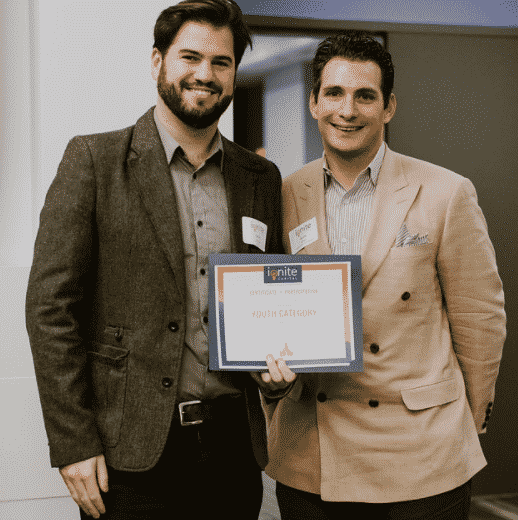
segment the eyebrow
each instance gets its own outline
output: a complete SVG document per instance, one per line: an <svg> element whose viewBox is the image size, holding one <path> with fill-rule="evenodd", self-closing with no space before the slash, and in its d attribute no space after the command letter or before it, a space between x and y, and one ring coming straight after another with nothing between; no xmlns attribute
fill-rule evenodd
<svg viewBox="0 0 518 520"><path fill-rule="evenodd" d="M197 51L190 49L181 49L180 48L179 53L189 53L201 58L203 57L203 54ZM227 55L217 55L212 58L213 59L222 60L226 61L232 65L233 61L231 57Z"/></svg>
<svg viewBox="0 0 518 520"><path fill-rule="evenodd" d="M356 92L363 93L367 93L378 94L378 92L377 90L370 87L361 87L363 88L359 88Z"/></svg>
<svg viewBox="0 0 518 520"><path fill-rule="evenodd" d="M334 90L341 91L342 93L345 89L343 86L338 84L339 85L329 85L322 88L323 92L330 92ZM356 90L355 89L355 93L365 93L378 94L378 91L376 89L369 87L361 87Z"/></svg>

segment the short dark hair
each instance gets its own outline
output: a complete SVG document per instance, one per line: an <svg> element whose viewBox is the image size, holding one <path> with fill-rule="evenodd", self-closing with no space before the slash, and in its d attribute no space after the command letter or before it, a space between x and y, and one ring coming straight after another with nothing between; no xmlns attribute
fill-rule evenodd
<svg viewBox="0 0 518 520"><path fill-rule="evenodd" d="M370 61L374 62L381 68L381 86L384 102L384 107L387 108L394 83L394 68L390 53L384 49L380 43L366 32L350 30L335 36L329 37L320 43L318 47L314 58L312 62L313 82L313 86L312 91L316 102L321 86L322 72L326 64L334 57L340 57L355 61L365 62Z"/></svg>
<svg viewBox="0 0 518 520"><path fill-rule="evenodd" d="M234 54L237 68L248 45L252 47L251 35L243 20L243 16L241 10L234 0L185 0L162 11L156 22L154 30L154 46L164 57L173 42L178 32L184 24L191 21L208 23L216 28L228 27L233 35Z"/></svg>

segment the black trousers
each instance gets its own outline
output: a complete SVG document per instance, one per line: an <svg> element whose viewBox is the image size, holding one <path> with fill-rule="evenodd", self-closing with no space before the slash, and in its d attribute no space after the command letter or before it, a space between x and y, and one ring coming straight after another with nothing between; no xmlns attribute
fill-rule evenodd
<svg viewBox="0 0 518 520"><path fill-rule="evenodd" d="M468 520L471 498L471 480L465 484L453 490L433 496L415 500L401 502L387 503L324 502L319 495L305 492L289 487L277 482L276 491L282 520L342 520L351 518L362 518L376 520Z"/></svg>
<svg viewBox="0 0 518 520"><path fill-rule="evenodd" d="M155 467L145 472L124 472L108 467L109 491L102 496L107 512L101 516L101 520L161 520L172 519L206 520L212 518L224 518L228 520L257 520L261 508L263 491L261 473L252 451L247 414L243 399L225 399L225 404L213 419L206 419L201 426L180 426L179 418L175 416L163 455ZM81 511L81 519L92 519Z"/></svg>

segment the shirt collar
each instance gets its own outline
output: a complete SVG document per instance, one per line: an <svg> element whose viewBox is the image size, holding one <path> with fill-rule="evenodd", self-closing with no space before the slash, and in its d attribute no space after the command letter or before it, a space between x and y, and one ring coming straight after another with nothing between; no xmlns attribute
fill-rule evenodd
<svg viewBox="0 0 518 520"><path fill-rule="evenodd" d="M369 165L362 173L367 172L370 176L371 181L375 187L376 186L386 150L386 145L383 141L376 155ZM332 173L327 166L327 162L324 151L323 158L323 170L325 174L325 185L327 188L328 178Z"/></svg>
<svg viewBox="0 0 518 520"><path fill-rule="evenodd" d="M183 150L178 142L172 137L163 123L159 120L156 107L155 106L154 115L154 119L165 151L168 164L170 164L175 152L179 149L183 152ZM221 169L223 165L223 156L224 152L222 139L219 130L216 133L216 138L215 143L211 152L205 163L213 157L219 152L221 152L221 160L217 162Z"/></svg>

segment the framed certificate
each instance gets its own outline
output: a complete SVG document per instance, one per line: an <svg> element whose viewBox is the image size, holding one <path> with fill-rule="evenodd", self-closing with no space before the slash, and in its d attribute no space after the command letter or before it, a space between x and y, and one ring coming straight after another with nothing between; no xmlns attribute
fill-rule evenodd
<svg viewBox="0 0 518 520"><path fill-rule="evenodd" d="M342 371L363 372L362 310L361 305L361 256L319 255L214 254L209 257L209 369L214 370L262 371L267 368L266 357L270 353L276 358L282 357L293 372L335 372Z"/></svg>

